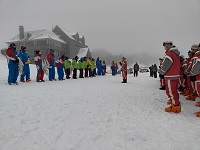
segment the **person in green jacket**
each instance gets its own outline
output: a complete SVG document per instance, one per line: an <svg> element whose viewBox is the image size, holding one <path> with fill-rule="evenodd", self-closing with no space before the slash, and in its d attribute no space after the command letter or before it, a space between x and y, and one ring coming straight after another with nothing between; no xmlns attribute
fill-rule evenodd
<svg viewBox="0 0 200 150"><path fill-rule="evenodd" d="M71 63L68 59L68 56L66 56L65 59L64 66L66 77L66 79L70 79L70 71Z"/></svg>
<svg viewBox="0 0 200 150"><path fill-rule="evenodd" d="M84 57L83 65L85 70L85 78L89 77L88 76L88 64L87 59L88 58Z"/></svg>
<svg viewBox="0 0 200 150"><path fill-rule="evenodd" d="M84 69L83 64L83 58L81 58L78 62L78 68L80 72L79 74L79 78L84 78L83 75L83 67Z"/></svg>
<svg viewBox="0 0 200 150"><path fill-rule="evenodd" d="M91 61L92 65L92 76L95 77L96 77L96 65L95 60L96 59L92 58L92 63Z"/></svg>
<svg viewBox="0 0 200 150"><path fill-rule="evenodd" d="M78 56L76 56L76 57L72 59L72 63L73 73L73 79L77 79L77 71L78 65L77 60L78 62Z"/></svg>

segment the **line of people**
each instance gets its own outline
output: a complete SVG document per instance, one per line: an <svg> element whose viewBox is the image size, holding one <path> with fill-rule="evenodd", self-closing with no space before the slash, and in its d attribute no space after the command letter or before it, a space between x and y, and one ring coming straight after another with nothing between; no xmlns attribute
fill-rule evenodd
<svg viewBox="0 0 200 150"><path fill-rule="evenodd" d="M84 57L79 59L78 56L72 59L72 63L68 58L68 57L63 55L56 60L55 61L55 57L54 52L56 51L52 49L51 48L49 52L46 56L46 59L43 59L40 49L35 51L34 61L37 69L37 73L36 80L38 82L45 82L44 79L44 74L47 74L48 76L49 81L56 81L55 74L55 69L57 69L58 79L60 81L65 80L65 76L66 74L66 79L70 79L71 70L73 70L73 74L72 77L73 79L77 79L77 72L79 69L79 78L95 77L96 75L100 76L102 75L106 75L106 63L104 60L103 63L102 63L98 56L96 63L94 58L89 57L89 58ZM19 75L19 71L20 73L20 82L29 82L31 81L30 76L30 69L29 65L31 62L25 46L21 46L20 52L19 53L17 52L15 43L11 43L6 51L5 51L8 63L8 67L9 71L8 76L8 84L10 85L14 84L18 84L17 79ZM21 66L22 68L21 73L19 69ZM97 68L97 73L96 71Z"/></svg>
<svg viewBox="0 0 200 150"><path fill-rule="evenodd" d="M161 90L166 90L166 93L169 99L166 104L171 105L164 110L167 112L181 113L181 104L179 100L179 96L178 89L180 92L180 94L185 96L187 101L188 100L195 101L197 97L200 97L200 47L200 43L198 44L194 44L191 46L191 50L189 50L188 54L188 58L184 58L183 54L180 57L180 52L179 52L177 47L173 45L173 41L167 41L163 43L163 45L166 51L164 57L160 59L160 65L159 74L160 80ZM200 112L196 112L195 115L200 118ZM200 107L200 102L196 102L195 106Z"/></svg>

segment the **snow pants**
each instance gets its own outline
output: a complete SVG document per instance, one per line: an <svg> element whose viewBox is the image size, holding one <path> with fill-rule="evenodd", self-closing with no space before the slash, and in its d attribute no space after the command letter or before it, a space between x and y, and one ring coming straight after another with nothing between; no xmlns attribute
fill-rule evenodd
<svg viewBox="0 0 200 150"><path fill-rule="evenodd" d="M196 80L198 81L195 81L195 89L196 91L198 96L200 97L200 80Z"/></svg>
<svg viewBox="0 0 200 150"><path fill-rule="evenodd" d="M125 79L127 82L127 71L122 71L122 75L124 81Z"/></svg>
<svg viewBox="0 0 200 150"><path fill-rule="evenodd" d="M112 69L112 76L115 76L116 72L115 73L115 69Z"/></svg>
<svg viewBox="0 0 200 150"><path fill-rule="evenodd" d="M73 79L76 79L77 77L77 68L74 68L73 71Z"/></svg>
<svg viewBox="0 0 200 150"><path fill-rule="evenodd" d="M44 71L40 68L37 72L37 81L42 80L43 80L44 76Z"/></svg>
<svg viewBox="0 0 200 150"><path fill-rule="evenodd" d="M172 80L168 79L165 79L165 83L166 93L169 99L173 101L171 102L176 105L177 105L181 102L179 100L179 96L178 89L179 79Z"/></svg>
<svg viewBox="0 0 200 150"><path fill-rule="evenodd" d="M59 68L58 66L57 70L58 76L58 80L63 80L64 76L64 72L63 68Z"/></svg>
<svg viewBox="0 0 200 150"><path fill-rule="evenodd" d="M70 68L66 68L68 69L65 69L66 79L69 79L70 77Z"/></svg>
<svg viewBox="0 0 200 150"><path fill-rule="evenodd" d="M102 75L102 68L100 67L98 67L98 75Z"/></svg>
<svg viewBox="0 0 200 150"><path fill-rule="evenodd" d="M93 71L93 76L96 76L96 68L94 68Z"/></svg>
<svg viewBox="0 0 200 150"><path fill-rule="evenodd" d="M80 73L79 74L79 78L83 78L83 69L79 69Z"/></svg>
<svg viewBox="0 0 200 150"><path fill-rule="evenodd" d="M8 83L16 83L17 82L18 74L19 74L18 71L18 64L8 64L9 73L8 76Z"/></svg>
<svg viewBox="0 0 200 150"><path fill-rule="evenodd" d="M87 79L88 75L88 68L85 68L85 76Z"/></svg>
<svg viewBox="0 0 200 150"><path fill-rule="evenodd" d="M49 68L49 80L54 80L55 78L55 66L50 66L53 68Z"/></svg>
<svg viewBox="0 0 200 150"><path fill-rule="evenodd" d="M91 68L88 68L89 76L90 77L92 77L92 72Z"/></svg>
<svg viewBox="0 0 200 150"><path fill-rule="evenodd" d="M26 75L26 80L29 80L30 78L30 69L29 64L24 64L23 71L21 75L20 80L23 81Z"/></svg>
<svg viewBox="0 0 200 150"><path fill-rule="evenodd" d="M183 87L184 89L186 86L186 81L184 77L180 77L179 80L179 85Z"/></svg>

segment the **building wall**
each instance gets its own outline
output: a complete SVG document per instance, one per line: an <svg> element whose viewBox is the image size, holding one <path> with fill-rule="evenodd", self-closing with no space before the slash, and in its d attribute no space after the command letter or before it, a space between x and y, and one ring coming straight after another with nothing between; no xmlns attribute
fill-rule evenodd
<svg viewBox="0 0 200 150"><path fill-rule="evenodd" d="M68 55L70 59L74 58L78 53L81 47L82 48L87 48L88 46L81 43L72 39L65 34L57 25L53 30L52 32L53 32L58 35L59 35L61 39L67 43L68 47L67 51L69 51L69 55Z"/></svg>

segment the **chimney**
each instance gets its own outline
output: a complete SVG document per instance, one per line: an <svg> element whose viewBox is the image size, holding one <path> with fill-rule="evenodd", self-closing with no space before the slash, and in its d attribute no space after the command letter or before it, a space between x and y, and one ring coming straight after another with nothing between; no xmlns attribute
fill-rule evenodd
<svg viewBox="0 0 200 150"><path fill-rule="evenodd" d="M25 35L24 34L24 28L21 24L19 27L19 35L20 39L24 39Z"/></svg>

